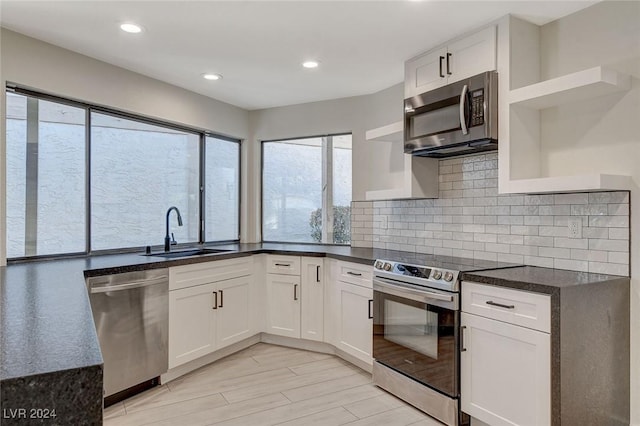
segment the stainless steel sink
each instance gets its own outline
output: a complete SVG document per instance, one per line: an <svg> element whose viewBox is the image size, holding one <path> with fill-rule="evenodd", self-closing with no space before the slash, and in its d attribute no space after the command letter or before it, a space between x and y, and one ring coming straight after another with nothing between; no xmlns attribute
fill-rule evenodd
<svg viewBox="0 0 640 426"><path fill-rule="evenodd" d="M203 255L219 253L228 252L233 250L227 249L219 249L206 248L202 249L198 249L182 250L167 252L161 252L157 253L145 254L147 256L170 258L186 257Z"/></svg>

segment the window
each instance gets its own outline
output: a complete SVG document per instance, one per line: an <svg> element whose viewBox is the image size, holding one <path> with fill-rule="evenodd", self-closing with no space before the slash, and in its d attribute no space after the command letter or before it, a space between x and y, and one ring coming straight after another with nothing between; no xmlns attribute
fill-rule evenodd
<svg viewBox="0 0 640 426"><path fill-rule="evenodd" d="M155 245L162 241L165 235L166 210L171 206L176 206L181 213L184 225L180 227L173 216L170 222L170 232L174 234L175 240L181 243L197 243L199 239L199 135L156 126L100 113L91 113L91 248L96 250Z"/></svg>
<svg viewBox="0 0 640 426"><path fill-rule="evenodd" d="M7 258L15 258L133 248L149 245L162 246L165 233L166 210L173 205L180 210L184 225L180 227L173 216L170 221L170 231L179 243L195 243L239 240L240 141L207 135L199 131L185 129L86 105L17 89L17 93L7 92L7 116L6 125L7 147Z"/></svg>
<svg viewBox="0 0 640 426"><path fill-rule="evenodd" d="M67 105L7 93L6 144L7 190L6 197L7 215L6 224L8 257L17 257L82 252L86 250L85 191L85 110Z"/></svg>
<svg viewBox="0 0 640 426"><path fill-rule="evenodd" d="M332 136L263 142L262 201L262 233L263 241L350 244L351 167L351 135L334 135ZM331 206L324 210L323 206Z"/></svg>
<svg viewBox="0 0 640 426"><path fill-rule="evenodd" d="M239 220L240 214L239 210L240 178L240 153L237 143L213 137L207 137L205 148L205 162L207 166L205 172L205 215L207 224L206 231L206 241L214 241L235 240L239 239Z"/></svg>

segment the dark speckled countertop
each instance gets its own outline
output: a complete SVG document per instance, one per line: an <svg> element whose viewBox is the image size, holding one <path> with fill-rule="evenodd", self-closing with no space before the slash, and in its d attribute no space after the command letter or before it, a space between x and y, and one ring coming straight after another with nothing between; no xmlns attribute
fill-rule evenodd
<svg viewBox="0 0 640 426"><path fill-rule="evenodd" d="M547 294L553 294L558 293L561 289L600 283L616 281L623 283L630 281L628 277L624 277L601 274L574 271L528 266L521 266L512 268L491 270L485 271L464 273L461 279L471 281L504 287Z"/></svg>
<svg viewBox="0 0 640 426"><path fill-rule="evenodd" d="M328 257L365 264L372 264L376 258L409 259L419 261L420 255L392 251L342 246L287 244L266 244L234 244L215 246L228 252L170 259L130 253L18 263L0 268L0 380L5 380L99 365L103 362L95 329L84 277L181 265L265 253L271 253Z"/></svg>

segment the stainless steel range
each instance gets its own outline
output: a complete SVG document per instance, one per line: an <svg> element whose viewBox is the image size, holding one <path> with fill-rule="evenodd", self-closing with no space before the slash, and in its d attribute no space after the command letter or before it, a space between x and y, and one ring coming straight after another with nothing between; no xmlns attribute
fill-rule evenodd
<svg viewBox="0 0 640 426"><path fill-rule="evenodd" d="M374 265L374 305L373 354L374 358L373 379L375 384L406 401L447 425L455 426L468 424L470 419L459 410L460 292L460 274L466 272L513 266L509 264L440 256L416 256L406 261L377 260Z"/></svg>

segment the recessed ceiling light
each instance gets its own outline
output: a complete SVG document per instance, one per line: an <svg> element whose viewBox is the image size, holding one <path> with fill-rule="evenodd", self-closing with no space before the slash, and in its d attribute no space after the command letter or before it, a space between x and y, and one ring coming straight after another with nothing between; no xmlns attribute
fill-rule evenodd
<svg viewBox="0 0 640 426"><path fill-rule="evenodd" d="M121 30L122 30L128 33L132 33L136 34L142 32L142 27L136 24L132 23L124 23L120 25Z"/></svg>
<svg viewBox="0 0 640 426"><path fill-rule="evenodd" d="M219 80L223 78L222 75L218 74L206 73L204 75L203 73L203 78L207 79L208 80Z"/></svg>
<svg viewBox="0 0 640 426"><path fill-rule="evenodd" d="M306 68L316 68L319 66L319 62L315 61L307 61L303 63L302 66Z"/></svg>

